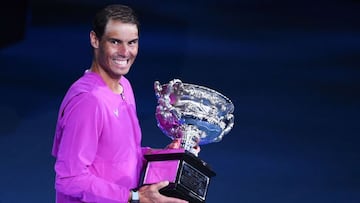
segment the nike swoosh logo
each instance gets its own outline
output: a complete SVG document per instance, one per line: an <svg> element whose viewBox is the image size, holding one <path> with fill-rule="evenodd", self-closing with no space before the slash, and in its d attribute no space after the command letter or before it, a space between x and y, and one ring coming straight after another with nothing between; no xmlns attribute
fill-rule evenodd
<svg viewBox="0 0 360 203"><path fill-rule="evenodd" d="M114 113L117 118L119 113L118 110L118 109L114 110Z"/></svg>

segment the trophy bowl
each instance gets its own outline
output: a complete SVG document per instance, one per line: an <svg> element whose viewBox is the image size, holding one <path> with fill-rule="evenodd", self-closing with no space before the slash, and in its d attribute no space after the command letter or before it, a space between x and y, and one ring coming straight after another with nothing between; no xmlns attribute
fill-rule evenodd
<svg viewBox="0 0 360 203"><path fill-rule="evenodd" d="M234 122L234 115L233 117L234 106L230 99L226 97L222 94L212 89L202 86L193 84L185 83L178 79L174 79L166 84L162 84L158 81L154 81L154 88L158 103L155 114L158 126L162 131L166 135L172 139L181 139L181 147L197 155L193 148L198 145L202 145L221 141L224 135L225 135L233 128Z"/></svg>
<svg viewBox="0 0 360 203"><path fill-rule="evenodd" d="M162 131L166 135L172 139L180 139L181 146L180 149L167 149L152 151L144 155L147 161L142 180L142 184L153 184L165 180L169 181L169 185L161 189L160 193L167 196L176 197L187 200L193 203L205 203L210 181L216 174L205 161L198 158L198 152L195 148L196 146L221 141L223 137L231 130L234 124L234 105L227 97L212 89L197 85L185 83L178 79L174 79L166 84L161 84L157 81L154 82L155 93L158 103L155 114L158 126Z"/></svg>

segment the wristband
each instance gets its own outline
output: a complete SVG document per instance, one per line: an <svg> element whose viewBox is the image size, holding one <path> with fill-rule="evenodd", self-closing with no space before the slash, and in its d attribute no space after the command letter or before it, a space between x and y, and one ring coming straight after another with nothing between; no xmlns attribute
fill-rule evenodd
<svg viewBox="0 0 360 203"><path fill-rule="evenodd" d="M139 198L139 192L136 190L131 190L131 199L130 203L140 203Z"/></svg>

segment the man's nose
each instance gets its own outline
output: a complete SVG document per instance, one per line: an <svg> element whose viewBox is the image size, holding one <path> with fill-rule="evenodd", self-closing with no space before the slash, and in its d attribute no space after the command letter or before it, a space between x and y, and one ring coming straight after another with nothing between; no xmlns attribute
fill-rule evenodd
<svg viewBox="0 0 360 203"><path fill-rule="evenodd" d="M129 53L129 48L126 44L122 44L118 46L118 53L123 56L127 56Z"/></svg>

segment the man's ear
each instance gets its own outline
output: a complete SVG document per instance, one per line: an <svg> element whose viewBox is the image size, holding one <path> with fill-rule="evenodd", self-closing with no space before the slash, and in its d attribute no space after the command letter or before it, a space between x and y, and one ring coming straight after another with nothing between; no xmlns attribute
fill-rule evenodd
<svg viewBox="0 0 360 203"><path fill-rule="evenodd" d="M93 31L91 31L90 34L90 42L92 47L94 48L98 48L99 46L99 39L97 37L95 32Z"/></svg>

